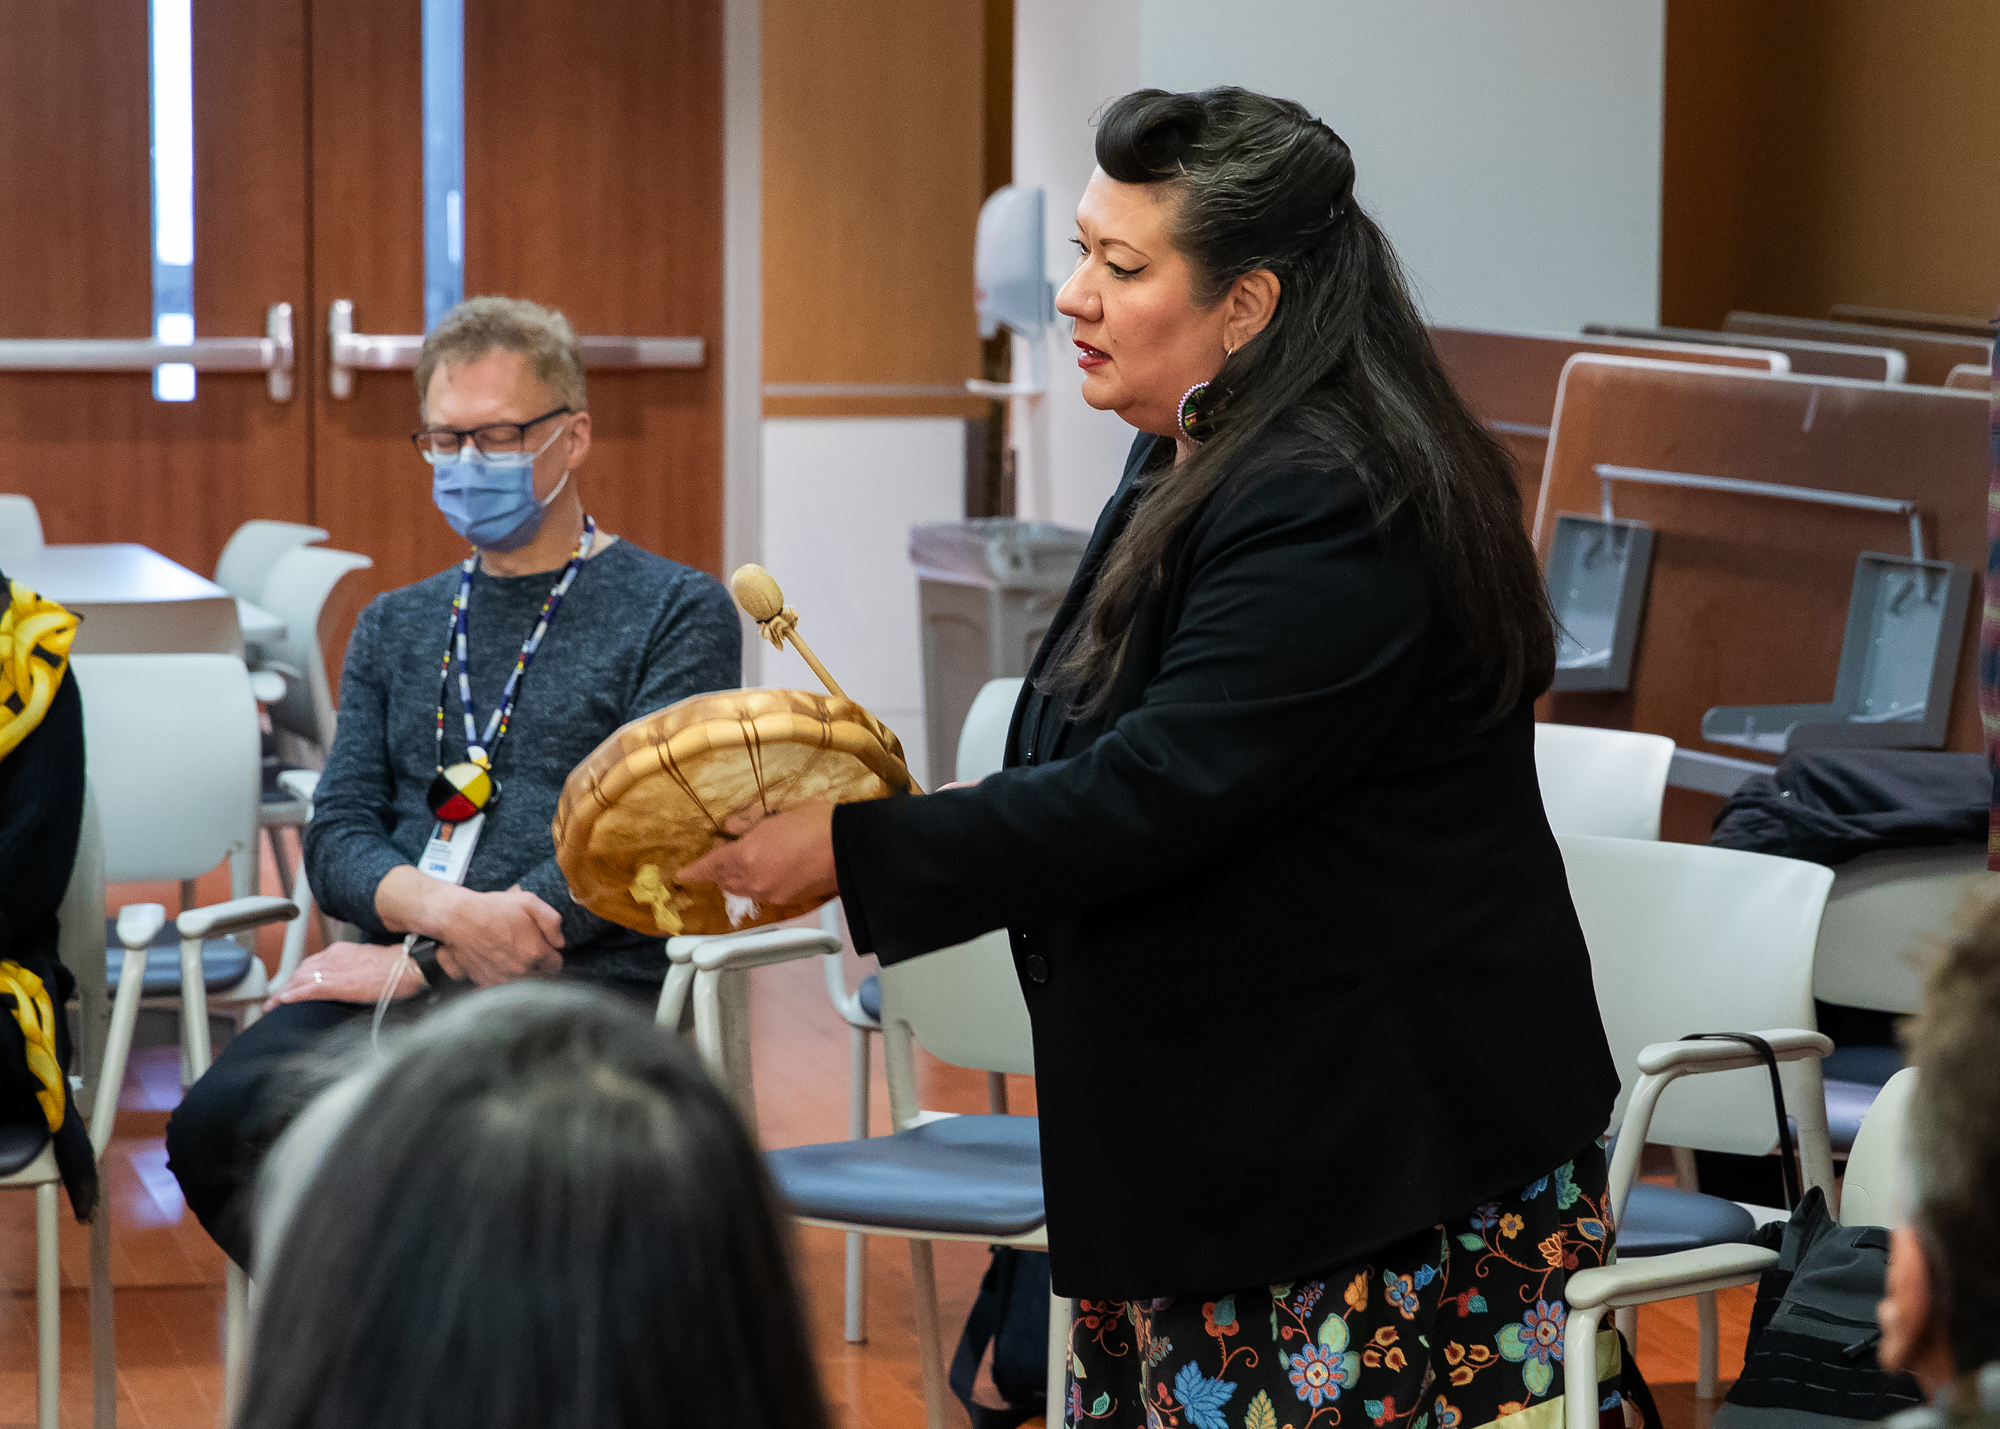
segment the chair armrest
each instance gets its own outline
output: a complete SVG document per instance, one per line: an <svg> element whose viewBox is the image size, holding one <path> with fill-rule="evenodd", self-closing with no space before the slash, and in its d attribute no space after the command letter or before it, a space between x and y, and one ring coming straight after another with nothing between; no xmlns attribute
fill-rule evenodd
<svg viewBox="0 0 2000 1429"><path fill-rule="evenodd" d="M298 905L289 899L269 896L252 896L183 912L174 920L182 939L202 939L226 935L271 923L288 921L298 916Z"/></svg>
<svg viewBox="0 0 2000 1429"><path fill-rule="evenodd" d="M1649 1075L1710 1072L1764 1066L1763 1059L1756 1050L1742 1043L1719 1040L1657 1042L1642 1048L1636 1061L1641 1071ZM1753 1033L1768 1042L1780 1063L1810 1058L1823 1058L1835 1050L1831 1039L1821 1033L1799 1029L1771 1029Z"/></svg>
<svg viewBox="0 0 2000 1429"><path fill-rule="evenodd" d="M310 804L321 776L319 771L303 769L288 769L278 775L277 782L287 793Z"/></svg>
<svg viewBox="0 0 2000 1429"><path fill-rule="evenodd" d="M116 934L121 944L128 949L144 949L165 924L166 918L164 906L156 903L126 905L120 908L116 922Z"/></svg>
<svg viewBox="0 0 2000 1429"><path fill-rule="evenodd" d="M147 954L144 941L125 947L118 990L114 999L104 1051L98 1073L88 1128L94 1159L101 1163L114 1129L115 1117L143 990ZM129 914L149 914L135 923L135 932L149 922L154 933L164 924L164 907L157 905L128 905L119 911L119 933L124 942Z"/></svg>
<svg viewBox="0 0 2000 1429"><path fill-rule="evenodd" d="M1573 1308L1625 1307L1751 1283L1778 1261L1778 1252L1755 1246L1732 1243L1640 1258L1622 1259L1609 1266L1581 1270L1568 1277L1564 1297Z"/></svg>
<svg viewBox="0 0 2000 1429"><path fill-rule="evenodd" d="M690 958L698 972L748 969L839 951L841 944L839 937L818 929L774 928L738 935L722 935L703 941L691 950Z"/></svg>

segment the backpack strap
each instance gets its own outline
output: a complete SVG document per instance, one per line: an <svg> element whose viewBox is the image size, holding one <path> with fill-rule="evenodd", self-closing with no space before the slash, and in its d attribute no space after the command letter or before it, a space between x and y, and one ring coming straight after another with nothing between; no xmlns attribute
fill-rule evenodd
<svg viewBox="0 0 2000 1429"><path fill-rule="evenodd" d="M1690 1034L1680 1040L1729 1040L1750 1046L1765 1064L1769 1074L1780 1150L1780 1171L1787 1210L1796 1210L1802 1198L1801 1179L1798 1166L1796 1149L1784 1096L1778 1061L1774 1050L1766 1040L1754 1034L1735 1032Z"/></svg>
<svg viewBox="0 0 2000 1429"><path fill-rule="evenodd" d="M973 1396L978 1370L988 1347L1001 1332L1008 1305L1013 1297L1020 1253L1009 1248L996 1246L953 1356L948 1375L949 1387L966 1409L974 1429L1016 1429L1028 1419L1043 1413L1044 1406L994 1408L976 1402Z"/></svg>

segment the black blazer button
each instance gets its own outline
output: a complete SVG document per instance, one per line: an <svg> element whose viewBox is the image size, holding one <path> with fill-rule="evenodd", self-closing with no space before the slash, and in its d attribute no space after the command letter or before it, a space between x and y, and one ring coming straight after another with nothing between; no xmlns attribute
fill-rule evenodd
<svg viewBox="0 0 2000 1429"><path fill-rule="evenodd" d="M1025 960L1025 968L1029 979L1038 985L1047 982L1048 972L1047 964L1044 958L1039 955L1030 955Z"/></svg>

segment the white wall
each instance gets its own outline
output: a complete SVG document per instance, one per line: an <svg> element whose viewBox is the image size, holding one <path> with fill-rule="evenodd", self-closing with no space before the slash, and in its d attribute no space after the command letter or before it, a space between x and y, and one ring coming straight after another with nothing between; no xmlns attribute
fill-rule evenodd
<svg viewBox="0 0 2000 1429"><path fill-rule="evenodd" d="M1414 275L1431 320L1451 325L1574 331L1587 321L1653 324L1658 312L1664 0L1233 0L1221 25L1214 0L1145 0L1139 66L1145 84L1181 91L1231 83L1299 100L1340 133L1356 156L1358 196L1383 226Z"/></svg>
<svg viewBox="0 0 2000 1429"><path fill-rule="evenodd" d="M1140 86L1141 0L1015 0L1014 183L1047 190L1048 272L1059 286L1074 266L1073 215L1094 166L1092 117L1105 102ZM1013 432L1018 453L1017 504L1019 515L1088 530L1114 488L1135 432L1114 414L1094 411L1084 404L1066 319L1059 319L1050 354L1051 384L1046 398L1013 400ZM1025 380L1026 365L1017 340L1015 372Z"/></svg>
<svg viewBox="0 0 2000 1429"><path fill-rule="evenodd" d="M800 614L800 632L847 694L896 731L913 771L927 768L915 578L907 554L907 528L916 522L959 519L963 514L965 424L957 419L893 418L766 418L763 425L762 563ZM820 683L797 654L755 639L755 654L746 646L746 673L751 683L817 691Z"/></svg>
<svg viewBox="0 0 2000 1429"><path fill-rule="evenodd" d="M1050 274L1059 281L1072 267L1068 222L1092 167L1090 116L1109 98L1142 85L1181 90L1230 83L1298 99L1335 128L1356 154L1358 194L1395 243L1431 321L1448 324L1558 331L1598 320L1648 324L1657 320L1665 0L1016 0L1015 181L1048 189ZM1034 403L1016 401L1022 514L1088 527L1115 483L1131 433L1117 419L1084 409L1066 335L1057 340L1051 393Z"/></svg>

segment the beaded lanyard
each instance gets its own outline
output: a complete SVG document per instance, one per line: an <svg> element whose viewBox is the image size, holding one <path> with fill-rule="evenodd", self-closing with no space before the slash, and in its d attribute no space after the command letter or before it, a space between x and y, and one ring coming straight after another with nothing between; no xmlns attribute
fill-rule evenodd
<svg viewBox="0 0 2000 1429"><path fill-rule="evenodd" d="M467 649L468 612L473 573L479 558L477 550L468 555L461 567L461 581L450 612L450 631L440 670L440 688L435 719L436 773L427 798L433 814L446 823L457 823L492 806L499 796L499 785L492 775L492 756L507 731L520 685L541 641L595 541L595 520L586 514L583 532L576 550L543 603L536 623L523 645L481 739L469 677ZM458 664L460 693L467 748L467 760L447 768L442 761L446 696L454 653Z"/></svg>

